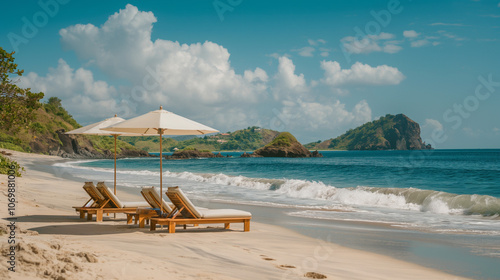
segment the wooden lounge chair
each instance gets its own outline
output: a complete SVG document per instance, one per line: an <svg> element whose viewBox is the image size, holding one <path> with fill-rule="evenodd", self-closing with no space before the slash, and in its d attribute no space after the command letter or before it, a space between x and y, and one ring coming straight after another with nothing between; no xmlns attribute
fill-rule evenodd
<svg viewBox="0 0 500 280"><path fill-rule="evenodd" d="M90 199L81 206L79 207L73 207L76 211L80 213L80 218L85 218L86 211L83 209L90 208L96 208L100 207L104 205L106 200L102 195L97 189L93 183L94 182L85 182L83 188L87 193L90 197Z"/></svg>
<svg viewBox="0 0 500 280"><path fill-rule="evenodd" d="M82 212L87 213L87 220L92 220L92 215L96 214L96 221L101 222L103 218L103 213L116 213L135 212L138 207L147 207L150 205L146 202L123 202L119 200L107 186L102 182L98 182L97 189L101 194L105 201L94 207L82 207L76 210L80 212L80 217L82 217Z"/></svg>
<svg viewBox="0 0 500 280"><path fill-rule="evenodd" d="M165 216L171 213L173 205L169 204L162 198L160 204L160 196L159 194L154 187L143 187L141 191L141 193L150 206L159 213L162 212Z"/></svg>
<svg viewBox="0 0 500 280"><path fill-rule="evenodd" d="M135 224L139 223L139 227L143 228L145 224L153 217L160 217L160 213L162 213L162 216L165 217L172 211L173 205L168 204L165 200L161 199L159 194L154 187L142 187L141 193L151 208L145 209L139 209L135 212L131 212L125 213L127 216L127 224L131 224L134 217L135 219Z"/></svg>
<svg viewBox="0 0 500 280"><path fill-rule="evenodd" d="M223 223L225 229L229 229L230 223L244 223L244 231L249 231L250 227L251 213L245 211L230 209L204 209L195 207L189 199L185 195L179 187L169 187L166 194L175 206L167 218L151 218L150 229L152 231L156 230L156 225L168 225L169 233L175 233L175 225L198 224L214 224ZM179 216L183 216L180 219Z"/></svg>

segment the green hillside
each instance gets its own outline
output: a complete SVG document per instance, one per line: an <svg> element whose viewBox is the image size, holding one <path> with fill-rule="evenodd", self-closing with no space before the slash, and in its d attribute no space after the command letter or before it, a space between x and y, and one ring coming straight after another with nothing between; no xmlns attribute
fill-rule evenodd
<svg viewBox="0 0 500 280"><path fill-rule="evenodd" d="M276 137L268 144L265 147L275 146L280 147L288 147L292 145L292 143L297 142L296 138L290 133L288 132L282 132Z"/></svg>
<svg viewBox="0 0 500 280"><path fill-rule="evenodd" d="M76 145L82 149L86 149L89 154L81 156L88 156L92 154L97 157L110 157L114 148L114 140L112 137L84 135L69 136L63 133L81 127L65 109L61 106L61 100L55 97L51 97L46 103L41 103L41 107L33 112L35 117L33 122L22 128L16 133L12 133L3 128L0 128L0 148L4 148L18 151L39 153L46 154L56 154L64 152L63 145L69 140L74 140ZM136 150L133 146L125 142L117 140L117 153L120 154L124 150Z"/></svg>
<svg viewBox="0 0 500 280"><path fill-rule="evenodd" d="M199 137L196 137L180 141L170 138L164 137L162 143L164 153L176 149L191 149L217 151L252 151L264 146L270 142L279 134L279 132L254 126L233 132L221 133ZM120 139L140 149L150 152L159 152L159 137L151 136L149 137L120 137ZM177 139L183 139L178 137L173 137Z"/></svg>

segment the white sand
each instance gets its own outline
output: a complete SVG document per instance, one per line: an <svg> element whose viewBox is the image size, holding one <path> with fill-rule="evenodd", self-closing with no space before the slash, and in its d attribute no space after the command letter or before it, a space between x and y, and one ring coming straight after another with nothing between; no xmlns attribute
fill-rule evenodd
<svg viewBox="0 0 500 280"><path fill-rule="evenodd" d="M242 232L242 224L231 225L233 230L221 230L217 224L208 229L203 225L198 228L178 229L175 234L168 234L165 230L152 232L147 228L141 229L134 225L127 225L122 214L116 221L107 216L102 224L81 220L71 206L81 206L88 198L82 188L83 183L59 178L52 174L28 169L21 178L17 178L17 219L16 239L21 248L16 253L16 272L7 272L7 234L0 236L2 255L0 263L0 279L292 279L312 279L303 276L309 271L325 275L329 279L465 279L382 255L352 249L304 236L283 228L251 221L251 232ZM13 153L13 158L24 164L36 162L53 162L61 158L8 151ZM0 213L3 218L7 218L7 177L0 174L1 192ZM120 199L139 202L143 197L122 193ZM2 218L0 225L4 227L8 222Z"/></svg>

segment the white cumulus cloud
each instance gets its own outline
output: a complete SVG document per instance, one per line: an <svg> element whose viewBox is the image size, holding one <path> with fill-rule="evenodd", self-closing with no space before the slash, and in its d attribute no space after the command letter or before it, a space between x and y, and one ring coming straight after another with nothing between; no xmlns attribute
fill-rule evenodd
<svg viewBox="0 0 500 280"><path fill-rule="evenodd" d="M236 74L229 61L230 55L227 49L220 45L209 41L202 43L184 44L159 38L152 42L151 35L153 25L157 20L153 13L140 11L135 6L128 4L125 8L110 16L105 23L98 27L91 24L78 24L60 30L61 41L64 47L75 52L79 58L97 67L111 77L125 79L133 84L126 90L121 91L122 97L128 100L127 104L135 104L131 114L163 104L167 108L171 107L184 112L193 117L203 118L211 109L243 103L255 103L263 97L267 88L267 74L260 68L244 71L244 75ZM222 114L228 111L221 110Z"/></svg>
<svg viewBox="0 0 500 280"><path fill-rule="evenodd" d="M429 128L433 130L441 131L443 130L443 126L438 120L430 119L426 119L425 122L422 127Z"/></svg>
<svg viewBox="0 0 500 280"><path fill-rule="evenodd" d="M306 92L307 88L306 81L303 74L295 75L295 66L292 60L286 57L280 57L279 60L278 71L274 78L275 78L276 83L274 87L274 95L277 100L287 97L292 96L295 94Z"/></svg>
<svg viewBox="0 0 500 280"><path fill-rule="evenodd" d="M422 139L426 142L432 142L438 139L432 140L437 137L437 138L441 138L443 136L435 136L437 132L438 133L442 133L444 129L443 125L437 120L433 119L425 119L425 121L421 126L421 135ZM430 140L426 140L428 139L432 139Z"/></svg>
<svg viewBox="0 0 500 280"><path fill-rule="evenodd" d="M209 41L184 44L162 38L152 40L151 35L156 18L153 13L141 11L131 4L118 11L100 25L87 23L73 25L60 30L61 43L65 49L75 53L84 67L72 67L61 58L56 68L50 68L47 74L29 73L21 78L21 85L45 92L46 96L56 96L62 99L62 103L77 120L84 125L104 119L116 113L121 117L128 118L156 109L161 105L166 109L224 131L239 129L252 125L273 128L272 121L279 115L285 120L283 130L291 130L299 137L329 138L358 125L371 120L371 108L365 100L360 101L353 107L349 108L333 96L323 98L314 94L315 87L320 82L334 86L353 84L377 85L399 83L404 77L397 69L385 65L374 67L357 63L349 69L336 69L334 63L325 61L320 65L325 71L325 79L319 82L315 81L308 82L304 75L287 55L277 54L268 55L278 60L276 71L269 75L263 68L244 69L237 74L231 64L229 51L221 45ZM398 43L390 41L392 34L383 33L376 37L386 52L397 51ZM319 39L307 42L321 55L328 56L330 49L320 47L326 41ZM99 69L99 80L90 70Z"/></svg>
<svg viewBox="0 0 500 280"><path fill-rule="evenodd" d="M362 38L352 36L348 36L341 39L342 46L344 47L347 52L357 54L365 54L373 52L379 52L394 53L399 52L402 48L393 41L387 41L394 38L394 35L389 33L382 32L377 35L368 35Z"/></svg>
<svg viewBox="0 0 500 280"><path fill-rule="evenodd" d="M426 39L421 39L423 40L419 40L411 42L411 47L420 47L425 46L431 44L429 43L431 42Z"/></svg>
<svg viewBox="0 0 500 280"><path fill-rule="evenodd" d="M299 55L305 57L312 57L315 50L315 48L308 46L306 47L304 47L298 50L297 50Z"/></svg>
<svg viewBox="0 0 500 280"><path fill-rule="evenodd" d="M323 60L321 63L321 67L325 72L322 82L327 85L334 87L337 87L345 85L395 85L400 83L405 77L397 68L384 65L380 65L375 67L357 62L352 65L350 69L342 69L339 63L335 61L327 61Z"/></svg>
<svg viewBox="0 0 500 280"><path fill-rule="evenodd" d="M346 130L344 129L355 127L371 120L372 111L365 99L357 103L351 111L346 109L346 105L337 100L328 103L312 102L303 101L299 99L295 101L287 101L282 104L284 104L279 116L286 125L285 130L301 129L307 131L314 131L319 129L325 132L332 137Z"/></svg>
<svg viewBox="0 0 500 280"><path fill-rule="evenodd" d="M37 91L45 92L49 96L59 97L62 101L63 106L77 118L88 118L89 116L100 119L110 117L120 110L115 99L117 95L117 91L114 87L109 85L104 81L96 81L93 76L92 72L83 68L73 69L62 59L60 59L57 68L49 68L49 73L45 76L40 76L33 71L20 78L20 86L25 87L29 87Z"/></svg>
<svg viewBox="0 0 500 280"><path fill-rule="evenodd" d="M308 41L309 45L314 46L316 46L320 44L324 44L327 42L323 39L318 39L316 40L312 39L308 39Z"/></svg>
<svg viewBox="0 0 500 280"><path fill-rule="evenodd" d="M420 34L421 33L417 33L415 30L408 30L403 32L403 36L407 38L415 38L419 36Z"/></svg>

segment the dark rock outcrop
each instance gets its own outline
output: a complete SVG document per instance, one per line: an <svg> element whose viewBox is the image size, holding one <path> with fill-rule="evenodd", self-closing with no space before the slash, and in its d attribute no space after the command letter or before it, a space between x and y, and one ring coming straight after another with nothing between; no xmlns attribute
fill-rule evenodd
<svg viewBox="0 0 500 280"><path fill-rule="evenodd" d="M399 114L394 117L394 125L389 129L385 133L385 137L388 141L381 148L385 149L404 150L414 150L431 149L430 145L426 145L422 140L420 136L420 128L419 124L410 119L403 114Z"/></svg>
<svg viewBox="0 0 500 280"><path fill-rule="evenodd" d="M247 158L252 157L252 154L250 154L246 152L245 152L239 157Z"/></svg>
<svg viewBox="0 0 500 280"><path fill-rule="evenodd" d="M67 158L114 158L114 150L105 150L101 151L97 150L89 139L81 135L70 135L66 134L64 129L56 130L56 134L59 141L56 140L55 137L39 137L30 142L30 147L32 152L59 156ZM146 157L150 155L147 152L142 150L122 148L120 152L117 155L118 158L129 157Z"/></svg>
<svg viewBox="0 0 500 280"><path fill-rule="evenodd" d="M257 150L250 156L255 157L289 157L296 158L307 157L311 157L315 156L318 157L323 156L316 152L314 155L301 144L299 143L293 135L288 132L282 132L269 144L264 147Z"/></svg>
<svg viewBox="0 0 500 280"><path fill-rule="evenodd" d="M316 150L317 151L313 151L312 153L312 157L323 157L323 155Z"/></svg>
<svg viewBox="0 0 500 280"><path fill-rule="evenodd" d="M183 150L174 152L173 154L169 156L165 156L165 159L184 159L203 158L220 158L224 157L221 153L215 154L209 151L200 151L196 149L190 149L186 150Z"/></svg>

